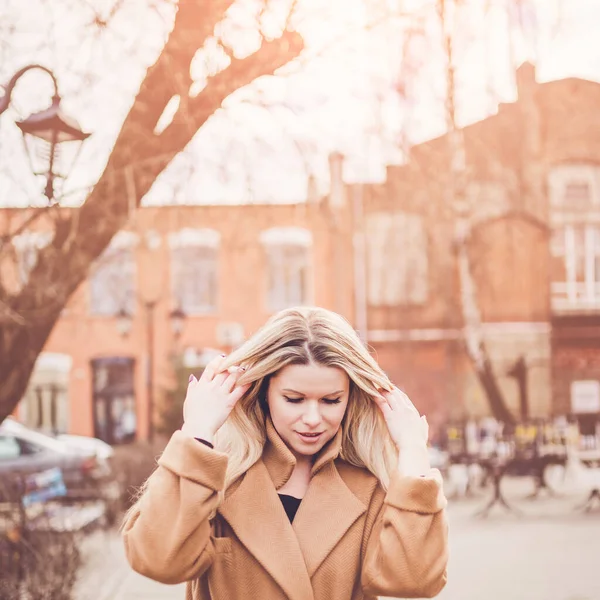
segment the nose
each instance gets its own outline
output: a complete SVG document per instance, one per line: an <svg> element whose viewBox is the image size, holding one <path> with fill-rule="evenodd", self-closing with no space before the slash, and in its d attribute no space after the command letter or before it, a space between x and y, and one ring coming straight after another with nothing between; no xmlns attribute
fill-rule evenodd
<svg viewBox="0 0 600 600"><path fill-rule="evenodd" d="M303 423L307 426L313 428L317 427L321 423L321 418L320 409L318 403L309 402L303 414Z"/></svg>

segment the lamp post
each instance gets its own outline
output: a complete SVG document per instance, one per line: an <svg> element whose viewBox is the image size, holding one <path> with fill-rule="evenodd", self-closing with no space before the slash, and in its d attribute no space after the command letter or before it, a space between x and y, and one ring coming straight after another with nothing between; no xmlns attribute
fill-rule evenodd
<svg viewBox="0 0 600 600"><path fill-rule="evenodd" d="M154 422L153 418L154 408L154 381L153 377L155 357L155 310L158 304L158 300L144 301L144 306L146 310L146 340L147 352L146 377L145 379L146 387L148 418L147 424L148 428L148 441L151 443L154 439ZM117 320L117 330L122 336L126 337L131 330L133 322L133 317L125 308L121 308L115 316ZM169 314L172 332L175 337L179 337L183 329L186 316L185 312L179 307L172 310Z"/></svg>
<svg viewBox="0 0 600 600"><path fill-rule="evenodd" d="M12 93L18 80L27 72L34 69L41 70L51 77L54 87L54 93L51 104L47 109L31 115L25 119L16 123L22 133L24 145L30 161L34 175L44 175L46 179L44 194L50 204L54 199L54 182L57 177L65 177L56 169L60 156L58 145L68 142L80 144L91 135L82 131L76 120L65 114L60 105L61 98L58 92L58 84L55 76L52 71L41 65L34 64L24 67L15 73L4 88L4 94L0 99L0 116L9 108Z"/></svg>

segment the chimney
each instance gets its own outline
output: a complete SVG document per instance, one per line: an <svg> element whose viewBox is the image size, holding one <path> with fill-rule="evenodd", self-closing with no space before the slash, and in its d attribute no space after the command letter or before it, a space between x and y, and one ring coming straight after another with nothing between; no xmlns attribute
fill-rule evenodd
<svg viewBox="0 0 600 600"><path fill-rule="evenodd" d="M536 68L531 62L524 62L516 71L516 81L518 97L519 100L526 99L531 97L534 89L537 84L536 79Z"/></svg>
<svg viewBox="0 0 600 600"><path fill-rule="evenodd" d="M330 183L329 203L332 208L342 208L346 202L346 190L343 179L343 173L344 155L339 152L334 152L329 155Z"/></svg>
<svg viewBox="0 0 600 600"><path fill-rule="evenodd" d="M308 204L315 204L319 202L320 198L317 179L316 179L315 175L311 173L307 179L307 195L306 200Z"/></svg>

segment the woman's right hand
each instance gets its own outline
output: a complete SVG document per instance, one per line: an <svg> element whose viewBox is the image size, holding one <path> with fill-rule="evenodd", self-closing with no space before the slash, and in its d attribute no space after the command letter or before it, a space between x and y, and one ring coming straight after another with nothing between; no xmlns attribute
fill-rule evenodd
<svg viewBox="0 0 600 600"><path fill-rule="evenodd" d="M234 407L251 385L237 386L237 380L245 369L238 367L232 367L227 371L221 372L220 367L225 358L223 354L210 361L204 370L199 380L191 375L183 408L184 424L181 431L192 437L199 438L212 442L215 434L225 422Z"/></svg>

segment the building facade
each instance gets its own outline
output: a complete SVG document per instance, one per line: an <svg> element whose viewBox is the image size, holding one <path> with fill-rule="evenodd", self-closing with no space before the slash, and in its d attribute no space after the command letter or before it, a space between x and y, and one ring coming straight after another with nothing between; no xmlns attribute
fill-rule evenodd
<svg viewBox="0 0 600 600"><path fill-rule="evenodd" d="M449 141L446 136L414 147L406 165L388 167L386 183L378 185L343 185L341 156L331 156L331 190L327 197L295 205L171 206L140 208L97 261L88 279L71 299L47 343L19 409L19 416L33 426L100 437L113 443L147 436L173 379L173 358L199 366L216 351L230 351L279 309L300 304L316 304L337 311L350 320L391 378L414 399L435 430L449 419L489 415L489 404L464 347L464 322L454 241L455 225L454 198L450 197ZM482 329L499 385L509 408L517 418L578 414L584 422L595 423L600 415L600 118L600 84L574 79L537 84L533 67L525 63L517 72L518 101L500 106L497 114L463 129L465 179L463 199L468 205L471 227L468 247ZM45 233L25 233L14 242L19 258L19 276L25 280Z"/></svg>
<svg viewBox="0 0 600 600"><path fill-rule="evenodd" d="M574 414L591 429L598 422L600 407L600 125L596 108L600 100L600 84L571 78L538 84L533 66L525 63L516 73L518 100L500 107L497 114L461 130L464 143L462 197L470 222L468 249L484 337L498 383L511 413L518 419ZM369 297L369 337L381 355L395 365L394 376L441 419L486 415L490 405L464 351L463 318L454 235L456 217L451 178L450 137L446 136L414 147L406 165L389 168L385 185L369 187L365 201L367 234L372 246Z"/></svg>

